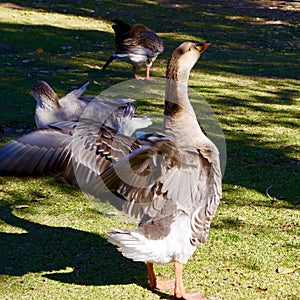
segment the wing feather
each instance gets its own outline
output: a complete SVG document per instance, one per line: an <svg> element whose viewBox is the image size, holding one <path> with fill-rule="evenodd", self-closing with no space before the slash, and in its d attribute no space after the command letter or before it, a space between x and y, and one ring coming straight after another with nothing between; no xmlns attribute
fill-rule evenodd
<svg viewBox="0 0 300 300"><path fill-rule="evenodd" d="M117 160L141 146L141 141L136 139L117 134L116 130L103 126L78 123L66 121L53 123L44 128L18 138L8 143L0 148L0 175L29 176L38 176L54 174L62 174L68 182L74 185L85 185L89 178L94 178L110 166L113 161Z"/></svg>
<svg viewBox="0 0 300 300"><path fill-rule="evenodd" d="M47 175L51 173L60 172L62 164L56 164L57 160L63 161L62 158L69 154L65 150L66 145L69 143L69 136L52 129L43 129L23 136L3 146L0 150L0 174L5 175L28 176Z"/></svg>
<svg viewBox="0 0 300 300"><path fill-rule="evenodd" d="M127 156L122 158L115 162L106 170L87 184L85 192L101 200L101 193L110 191L123 199L123 210L133 217L142 218L145 214L153 217L163 213L169 215L171 210L180 209L191 215L199 207L210 207L207 203L211 198L206 195L216 189L210 189L210 175L213 171L212 163L205 157L196 148L178 149L173 141L167 136L162 134L153 136L145 141L144 145ZM166 203L171 201L170 210L165 209Z"/></svg>
<svg viewBox="0 0 300 300"><path fill-rule="evenodd" d="M150 57L155 57L160 53L162 53L164 49L162 41L153 31L148 31L137 35L126 38L123 42L123 49L132 52L130 53L146 55Z"/></svg>

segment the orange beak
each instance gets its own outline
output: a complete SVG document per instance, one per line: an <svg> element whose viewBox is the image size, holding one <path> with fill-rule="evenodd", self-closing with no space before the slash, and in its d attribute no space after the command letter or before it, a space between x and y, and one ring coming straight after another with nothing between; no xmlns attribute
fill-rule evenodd
<svg viewBox="0 0 300 300"><path fill-rule="evenodd" d="M195 45L198 50L199 50L200 54L201 54L212 44L209 42L205 42L203 43L196 43Z"/></svg>

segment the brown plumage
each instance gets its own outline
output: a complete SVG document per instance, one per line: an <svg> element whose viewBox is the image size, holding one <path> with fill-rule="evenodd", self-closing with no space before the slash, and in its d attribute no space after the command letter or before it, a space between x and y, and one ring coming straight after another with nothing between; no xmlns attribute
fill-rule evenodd
<svg viewBox="0 0 300 300"><path fill-rule="evenodd" d="M97 176L109 167L111 163L125 156L141 146L142 142L137 139L122 135L115 130L104 125L93 124L63 121L49 124L43 128L18 138L6 144L0 148L0 175L5 176L40 176L61 174L69 183L76 186L86 184L86 180L92 176ZM81 158L76 160L76 166L79 170L74 173L74 158L78 156ZM94 150L91 156L91 148Z"/></svg>
<svg viewBox="0 0 300 300"><path fill-rule="evenodd" d="M109 237L109 241L117 246L119 251L126 257L138 261L146 261L148 265L148 274L150 286L157 289L170 288L173 281L164 281L157 278L154 272L153 263L166 263L173 262L175 267L175 288L174 293L176 298L191 299L202 299L200 294L186 294L182 278L183 267L195 250L197 245L206 242L210 227L211 221L217 209L221 196L221 173L218 149L203 133L199 126L196 116L188 98L188 81L190 70L210 43L193 43L187 42L180 45L173 53L168 65L166 76L167 77L163 134L150 137L144 141L142 146L128 155L115 162L95 180L91 180L83 188L85 192L101 200L102 191L111 192L111 201L115 201L117 195L123 210L132 216L140 219L139 227L134 231L122 230L111 230Z"/></svg>
<svg viewBox="0 0 300 300"><path fill-rule="evenodd" d="M115 42L117 50L112 54L103 67L102 70L105 70L107 67L113 60L118 59L124 60L133 65L134 79L141 79L136 72L136 67L142 66L146 66L146 79L150 79L150 69L153 63L159 54L163 52L164 49L162 40L156 33L142 24L136 24L131 26L122 21L118 20L112 21L115 23L112 27L115 32Z"/></svg>
<svg viewBox="0 0 300 300"><path fill-rule="evenodd" d="M153 263L174 263L175 271L175 285L174 294L176 298L187 299L203 299L200 294L186 294L182 278L184 265L195 251L198 244L206 243L212 219L217 209L221 196L221 174L219 154L218 150L211 140L206 137L200 128L192 106L188 97L188 82L190 71L210 43L197 43L185 42L175 49L168 65L165 98L166 112L162 132L153 134L143 141L116 134L112 131L92 124L84 124L62 131L66 137L58 145L62 150L68 149L62 157L55 155L55 165L66 158L65 171L71 163L77 183L85 193L94 197L95 201L109 201L117 208L140 220L138 228L132 231L115 229L110 232L108 240L117 246L118 250L126 257L134 260L147 262L150 287L158 289L170 288L174 282L161 280L154 275Z"/></svg>

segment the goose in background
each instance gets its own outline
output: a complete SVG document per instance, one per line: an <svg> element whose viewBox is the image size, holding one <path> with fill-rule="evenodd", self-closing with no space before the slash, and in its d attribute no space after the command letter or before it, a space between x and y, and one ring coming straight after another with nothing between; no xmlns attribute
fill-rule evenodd
<svg viewBox="0 0 300 300"><path fill-rule="evenodd" d="M35 121L38 128L42 128L49 124L49 123L63 121L77 121L79 118L82 112L92 98L88 98L84 99L82 96L86 89L89 84L89 81L81 87L70 92L60 99L55 92L47 82L43 81L36 81L32 89L32 94L36 101L35 114Z"/></svg>
<svg viewBox="0 0 300 300"><path fill-rule="evenodd" d="M137 67L146 66L146 79L149 80L150 78L150 69L157 56L162 53L164 49L162 40L156 33L142 24L136 24L131 26L120 20L114 20L113 22L115 23L112 27L115 33L115 44L117 49L108 59L102 69L104 71L107 67L113 60L118 59L124 60L133 65L133 74L135 79L143 79L137 75Z"/></svg>
<svg viewBox="0 0 300 300"><path fill-rule="evenodd" d="M70 184L78 186L73 169L72 159L75 151L73 146L75 138L75 134L83 127L85 136L79 138L86 143L91 143L97 141L97 153L103 155L101 167L98 164L98 173L103 171L110 165L112 160L127 155L132 143L139 145L142 143L134 137L130 137L139 129L146 128L152 124L151 119L144 115L135 115L136 107L133 99L128 99L110 100L103 98L94 97L94 100L89 103L81 114L79 121L69 121L67 120L54 122L47 124L35 131L17 138L9 142L0 148L0 175L9 176L40 176L62 174ZM122 145L117 145L118 136L122 136L126 137L126 141L120 141L125 145L129 144L129 148L122 152ZM106 152L106 148L112 149L115 147L113 156ZM98 156L97 160L99 164L101 160ZM132 145L133 149L138 146Z"/></svg>
<svg viewBox="0 0 300 300"><path fill-rule="evenodd" d="M147 116L135 114L136 106L133 99L125 99L109 100L105 98L96 96L82 97L89 83L88 82L78 89L72 91L60 99L55 92L47 82L43 81L36 81L32 89L32 93L36 101L35 114L35 120L38 128L42 128L47 127L48 124L56 122L67 121L77 122L82 117L92 120L99 124L105 124L105 126L112 128L122 134L130 136L137 130L151 126L152 122Z"/></svg>

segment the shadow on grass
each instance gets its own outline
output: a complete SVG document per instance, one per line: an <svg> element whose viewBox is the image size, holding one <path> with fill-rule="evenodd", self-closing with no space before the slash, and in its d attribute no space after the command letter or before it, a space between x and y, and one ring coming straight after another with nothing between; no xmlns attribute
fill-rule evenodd
<svg viewBox="0 0 300 300"><path fill-rule="evenodd" d="M206 68L215 72L225 71L237 74L283 78L298 78L297 69L297 49L298 45L296 37L297 31L297 21L299 17L299 11L290 9L287 1L281 5L269 5L263 1L255 1L237 0L228 2L223 0L200 0L191 2L177 1L153 1L133 0L120 2L114 1L104 1L100 4L93 1L43 1L35 2L15 0L11 2L11 8L21 10L30 8L48 12L56 12L65 15L75 15L110 21L119 17L128 23L142 22L154 30L167 33L169 37L163 36L166 48L161 57L168 58L172 49L189 36L191 38L209 39L216 47L210 48L213 55L213 61ZM54 28L49 29L49 37L53 42L49 40L47 47L55 46L59 43L77 48L93 51L90 41L98 35L97 41L105 43L104 51L108 53L114 48L113 35L99 31L76 32ZM19 26L24 30L23 34L17 39L18 34L13 34L7 40L9 45L23 39L24 34L33 27L38 29L44 26L24 26ZM26 36L29 42L35 43L44 37L34 33ZM11 29L9 24L4 24L10 33L15 32ZM118 10L113 9L117 4ZM292 0L289 6L293 7ZM33 46L28 45L28 50ZM85 53L85 59L89 54ZM79 35L79 39L74 38Z"/></svg>
<svg viewBox="0 0 300 300"><path fill-rule="evenodd" d="M165 50L153 66L165 64L172 50L185 39L197 40L210 39L212 45L201 65L202 70L214 74L225 71L234 74L286 78L299 78L296 32L296 22L299 18L299 12L287 9L283 6L268 6L262 1L216 1L200 0L191 2L173 1L145 1L139 0L118 2L118 10L113 9L118 1L105 1L101 4L94 1L40 1L36 2L14 0L0 5L20 11L30 8L42 12L57 12L63 15L73 15L90 17L95 19L112 20L119 17L130 23L142 22L154 30L164 33ZM1 37L0 42L0 63L3 67L0 72L3 76L0 85L1 125L16 121L33 125L32 113L35 101L29 94L35 80L44 80L49 82L59 94L60 90L69 91L74 84L78 86L88 81L97 81L97 86L90 85L89 90L93 93L132 76L131 66L112 64L105 73L99 70L114 48L114 37L112 33L96 30L76 30L56 27L55 20L52 25L13 24L0 22ZM273 96L280 101L290 101L295 92L286 89ZM227 96L224 100L231 101L231 97ZM165 75L161 70L159 76Z"/></svg>
<svg viewBox="0 0 300 300"><path fill-rule="evenodd" d="M53 227L39 224L17 217L12 214L10 206L0 206L0 217L3 222L12 226L24 229L27 233L0 233L1 252L0 274L6 275L19 276L32 272L50 272L52 273L42 275L50 279L66 283L82 285L102 285L125 284L135 283L143 287L147 287L147 273L145 265L141 263L134 262L125 258L111 245L102 237L96 234L65 227ZM71 273L67 268L72 268Z"/></svg>
<svg viewBox="0 0 300 300"><path fill-rule="evenodd" d="M254 190L264 195L267 201L266 189L271 186L270 194L278 203L280 207L285 207L299 209L300 199L300 188L298 183L300 179L300 168L298 160L288 157L296 150L294 146L290 149L286 147L276 149L268 147L258 142L257 136L248 136L248 140L240 138L236 140L227 140L227 163L228 167L226 170L223 182L238 187L245 187L250 190ZM239 205L266 205L266 201L256 202L249 198L246 202L242 201Z"/></svg>
<svg viewBox="0 0 300 300"><path fill-rule="evenodd" d="M26 231L26 233L8 233L0 232L0 275L21 276L28 273L37 272L50 272L47 274L43 274L43 277L64 283L90 286L89 285L97 286L104 285L130 284L134 283L158 295L163 299L175 299L167 292L162 292L148 288L147 269L144 263L135 262L125 258L104 238L96 234L67 227L53 227L32 222L18 217L13 214L10 207L1 205L0 208L0 220L12 226L17 227Z"/></svg>

